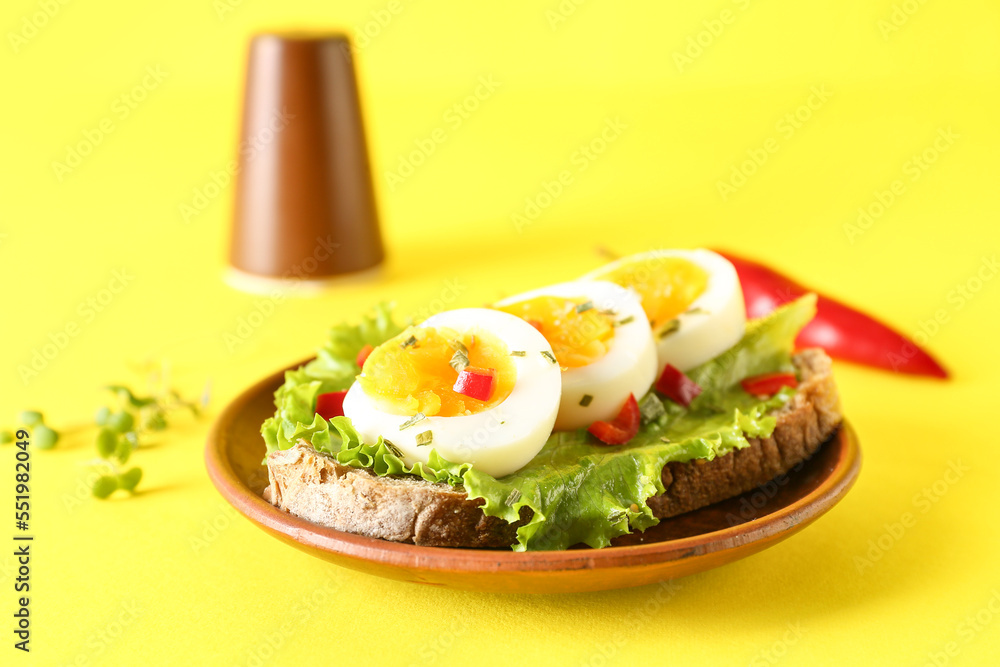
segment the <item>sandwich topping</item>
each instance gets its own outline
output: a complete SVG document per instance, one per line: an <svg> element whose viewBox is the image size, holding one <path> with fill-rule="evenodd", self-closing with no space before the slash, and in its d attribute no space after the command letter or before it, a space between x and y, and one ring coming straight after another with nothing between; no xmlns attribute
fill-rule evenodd
<svg viewBox="0 0 1000 667"><path fill-rule="evenodd" d="M574 298L544 294L528 297L505 300L504 305L496 305L497 309L520 317L540 331L551 344L553 353L560 365L566 368L579 368L593 363L606 355L614 334L614 312L607 310L601 311L594 307L592 301L581 297Z"/></svg>
<svg viewBox="0 0 1000 667"><path fill-rule="evenodd" d="M459 332L450 328L412 327L373 350L367 357L358 381L365 393L376 401L380 409L388 413L410 416L420 413L429 416L449 417L479 413L503 402L510 394L516 382L516 369L506 345L489 331L481 329ZM468 380L456 381L465 373L491 377L490 392L468 390L473 386Z"/></svg>
<svg viewBox="0 0 1000 667"><path fill-rule="evenodd" d="M364 468L376 475L408 475L463 488L470 499L483 498L482 512L515 523L530 509L532 518L518 529L515 550L563 549L578 543L602 548L614 537L658 523L645 500L664 491L660 474L669 461L706 460L749 445L748 438L769 436L776 422L768 413L786 403L796 390L792 353L794 337L815 313L815 297L809 294L763 318L746 323L740 287L731 264L713 252L699 251L657 251L620 260L577 281L550 286L505 299L491 307L445 311L405 330L396 325L384 306L357 324L336 326L315 360L290 373L276 395L276 414L261 427L268 450L287 449L302 440L346 465Z"/></svg>
<svg viewBox="0 0 1000 667"><path fill-rule="evenodd" d="M494 305L497 309L516 315L537 328L551 345L556 359L562 368L562 393L555 429L561 431L585 428L597 421L614 419L629 395L641 396L649 391L656 371L657 359L652 333L637 295L632 291L607 281L576 281L549 286L505 299Z"/></svg>
<svg viewBox="0 0 1000 667"><path fill-rule="evenodd" d="M561 396L560 369L542 355L553 353L546 339L530 324L510 314L490 309L469 308L443 312L375 347L343 400L344 415L367 442L377 442L379 438L390 438L408 465L429 462L432 449L450 461L470 464L497 478L521 468L539 452L552 432ZM422 415L419 428L408 428L416 415ZM512 350L527 352L524 356L512 355Z"/></svg>
<svg viewBox="0 0 1000 667"><path fill-rule="evenodd" d="M660 331L691 306L706 290L711 269L703 268L697 260L684 254L668 255L654 251L620 260L590 274L590 278L607 280L632 289L640 296L644 310L654 331Z"/></svg>
<svg viewBox="0 0 1000 667"><path fill-rule="evenodd" d="M658 361L657 377L669 363L681 371L687 371L720 355L737 343L744 334L746 321L742 291L736 271L730 262L712 251L698 250L656 250L620 259L585 275L586 279L611 281L633 290L640 298L655 338Z"/></svg>

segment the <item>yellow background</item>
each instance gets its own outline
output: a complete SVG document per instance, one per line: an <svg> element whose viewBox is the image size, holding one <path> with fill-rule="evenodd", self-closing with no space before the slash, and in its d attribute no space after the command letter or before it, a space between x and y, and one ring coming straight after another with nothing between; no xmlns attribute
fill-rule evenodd
<svg viewBox="0 0 1000 667"><path fill-rule="evenodd" d="M20 408L40 407L64 430L90 419L106 382L142 382L131 368L147 359L169 359L176 384L189 395L213 381L211 415L197 422L183 417L133 458L146 472L139 496L98 503L77 492L93 452L91 431L66 435L58 449L33 457L32 662L39 664L429 664L434 663L675 664L985 664L1000 651L1000 601L996 414L998 409L1000 280L986 280L969 300L954 291L988 268L999 247L1000 6L993 2L722 0L688 3L539 2L463 3L439 0L330 2L244 0L152 3L10 1L3 8L0 192L1 422L12 425ZM926 343L955 373L951 382L909 378L844 364L836 367L846 412L860 434L865 460L858 485L833 511L798 536L745 561L684 580L640 627L625 621L657 593L656 587L556 597L484 595L407 585L339 569L277 542L228 509L207 479L201 456L211 418L246 385L312 351L331 323L354 318L377 300L394 299L403 314L420 313L461 285L455 305L478 305L502 294L573 277L599 264L598 245L624 253L655 246L721 246L755 255L914 334L942 310L946 320ZM232 186L186 222L180 211L235 154L246 41L254 31L303 27L366 30L358 56L375 178L390 258L379 278L345 285L316 297L284 299L235 347L225 339L268 300L234 291L221 282ZM12 648L13 558L2 555L0 573L4 665L27 661ZM511 218L565 168L574 182L520 233ZM385 175L439 126L448 137L406 181L391 188ZM114 130L61 181L52 166L107 118ZM71 322L80 328L36 376L23 379L18 369ZM458 128L443 115L491 75L500 85ZM769 159L725 200L717 184L769 140ZM597 136L609 118L628 127L581 172L573 154ZM149 66L167 75L125 119L115 112L115 100L141 83ZM905 189L860 236L845 228L898 179ZM956 137L915 182L904 169L949 129ZM116 269L133 277L99 314L80 307L108 286ZM3 448L0 490L0 499L12 496L13 449ZM778 124L795 112L810 116L790 137ZM830 92L828 99L803 112L813 87ZM894 527L908 511L916 520L901 533ZM967 468L959 478L947 474L951 462Z"/></svg>

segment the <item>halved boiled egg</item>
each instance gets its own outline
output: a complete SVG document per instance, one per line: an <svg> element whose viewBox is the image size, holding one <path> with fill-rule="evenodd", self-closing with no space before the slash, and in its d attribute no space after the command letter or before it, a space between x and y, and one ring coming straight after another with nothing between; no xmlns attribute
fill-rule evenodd
<svg viewBox="0 0 1000 667"><path fill-rule="evenodd" d="M639 297L656 341L659 373L668 363L682 371L687 371L721 354L741 339L745 330L745 314L742 290L735 269L729 261L716 253L703 249L689 250L656 250L619 259L584 276L588 280L611 281L634 291Z"/></svg>
<svg viewBox="0 0 1000 667"><path fill-rule="evenodd" d="M516 316L490 309L469 308L442 312L375 348L365 362L361 373L344 398L344 412L367 443L374 443L380 435L403 453L406 463L427 462L432 448L448 461L472 463L476 468L497 478L520 469L540 451L552 430L559 404L561 385L560 370L548 341L533 327Z"/></svg>
<svg viewBox="0 0 1000 667"><path fill-rule="evenodd" d="M576 281L549 286L507 298L495 304L495 308L522 318L540 331L549 342L562 370L562 397L555 425L556 430L568 430L586 427L598 420L611 420L618 414L630 394L640 397L649 390L656 374L656 352L649 324L638 298L633 292L610 282L592 281Z"/></svg>

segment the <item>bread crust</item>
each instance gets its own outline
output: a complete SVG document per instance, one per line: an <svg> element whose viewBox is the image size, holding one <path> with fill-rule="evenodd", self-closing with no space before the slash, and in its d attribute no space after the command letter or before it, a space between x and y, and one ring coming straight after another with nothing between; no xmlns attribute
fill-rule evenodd
<svg viewBox="0 0 1000 667"><path fill-rule="evenodd" d="M410 477L379 477L366 470L345 466L301 441L288 450L273 451L267 458L269 484L264 493L267 500L281 509L318 524L361 535L426 546L477 547L506 547L516 542L516 530L530 519L531 510L523 507L520 520L513 524L481 512L482 499L469 500L463 488ZM807 459L832 435L842 421L837 390L832 375L830 358L820 349L808 349L792 357L801 377L799 389L791 401L773 414L778 422L770 438L749 438L750 446L707 461L671 462L664 467L662 476L665 492L646 501L656 517L665 518L703 507L748 491L786 472Z"/></svg>

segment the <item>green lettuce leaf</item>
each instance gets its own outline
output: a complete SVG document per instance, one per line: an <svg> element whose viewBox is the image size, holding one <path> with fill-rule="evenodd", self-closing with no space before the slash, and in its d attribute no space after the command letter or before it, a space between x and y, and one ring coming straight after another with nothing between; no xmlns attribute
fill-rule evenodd
<svg viewBox="0 0 1000 667"><path fill-rule="evenodd" d="M784 404L795 391L787 389L764 401L744 392L738 382L747 377L769 372L792 370L791 355L796 334L815 314L815 295L807 295L763 318L748 322L745 335L732 349L687 373L703 390L688 409L664 400L665 414L641 427L639 434L624 447L601 446L584 430L552 434L539 454L520 470L497 480L467 464L448 463L432 450L428 464L406 465L394 447L380 438L376 443L363 443L345 416L326 421L313 412L317 394L347 388L359 370L353 359L364 344L377 345L400 331L384 305L356 326L342 325L331 330L330 340L320 351L316 360L297 370L286 373L286 382L276 393L276 415L265 422L261 430L269 450L289 448L301 438L334 457L342 464L367 468L379 475L416 475L426 480L464 486L470 498L483 498L483 512L515 523L524 507L532 510L532 518L518 530L515 551L564 549L580 542L596 548L607 546L614 537L657 524L645 501L651 496L664 491L660 472L669 461L685 462L697 458L711 460L730 451L748 446L747 437L768 437L776 424L768 412Z"/></svg>
<svg viewBox="0 0 1000 667"><path fill-rule="evenodd" d="M263 423L261 430L268 452L287 449L300 440L308 441L316 450L334 456L341 464L370 469L379 475L412 474L432 482L446 482L457 486L462 484L463 475L472 465L450 463L439 456L435 450L431 452L428 464L418 463L408 467L395 447L381 438L375 443L364 443L348 418L340 417L327 421L314 412L318 394L349 389L360 369L355 360L364 345L376 346L400 333L404 329L392 320L390 306L381 303L357 325L341 324L329 330L327 342L317 352L317 358L297 369L286 372L284 384L275 392L276 414Z"/></svg>
<svg viewBox="0 0 1000 667"><path fill-rule="evenodd" d="M269 452L278 449L289 449L300 437L309 440L316 436L317 443L330 439L329 425L314 421L316 397L320 394L349 388L360 370L355 360L361 349L366 345L376 346L401 332L403 328L393 322L389 304L379 304L356 325L342 324L330 329L327 342L317 352L317 357L303 366L285 373L285 382L275 393L276 415L264 422L261 431Z"/></svg>

